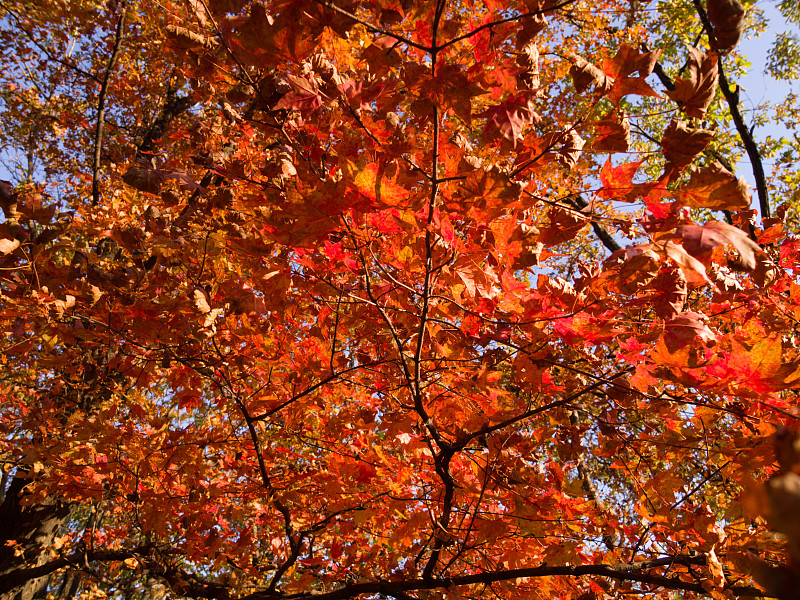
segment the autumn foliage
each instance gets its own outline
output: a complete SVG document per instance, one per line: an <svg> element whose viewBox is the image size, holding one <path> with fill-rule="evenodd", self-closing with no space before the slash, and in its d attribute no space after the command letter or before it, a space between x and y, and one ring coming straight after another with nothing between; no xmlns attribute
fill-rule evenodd
<svg viewBox="0 0 800 600"><path fill-rule="evenodd" d="M735 166L743 150L760 170L760 152L742 117L731 76L745 44L747 8L737 0L649 3L630 0L199 0L125 1L1 0L3 159L17 168L0 185L0 289L3 497L0 513L0 596L22 600L74 597L247 599L441 598L794 597L800 577L800 442L796 442L800 358L795 331L800 314L800 239L792 236L791 206L774 197L762 169L753 194ZM695 44L679 45L676 25L661 26L669 11L678 11Z"/></svg>

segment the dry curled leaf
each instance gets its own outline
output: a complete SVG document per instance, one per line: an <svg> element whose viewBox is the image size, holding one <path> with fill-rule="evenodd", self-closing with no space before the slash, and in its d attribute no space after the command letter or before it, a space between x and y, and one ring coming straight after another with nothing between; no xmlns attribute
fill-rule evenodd
<svg viewBox="0 0 800 600"><path fill-rule="evenodd" d="M731 50L738 44L743 30L745 13L745 9L740 0L707 0L707 14L713 26L713 32L716 43L717 50L721 52L727 52Z"/></svg>
<svg viewBox="0 0 800 600"><path fill-rule="evenodd" d="M193 292L193 304L196 309L202 314L207 314L212 310L208 300L207 294L202 290L196 288Z"/></svg>
<svg viewBox="0 0 800 600"><path fill-rule="evenodd" d="M703 118L715 95L719 76L717 68L718 57L714 52L706 53L699 49L692 47L688 47L689 56L687 68L688 77L674 79L675 89L665 93L672 99L677 102L688 116L698 118Z"/></svg>
<svg viewBox="0 0 800 600"><path fill-rule="evenodd" d="M569 71L571 77L572 77L576 91L580 93L587 90L590 86L594 85L597 93L601 95L607 94L611 89L614 83L613 78L608 77L603 70L574 53L570 53L569 57L573 64Z"/></svg>
<svg viewBox="0 0 800 600"><path fill-rule="evenodd" d="M779 279L782 273L780 267L765 253L760 253L757 257L757 263L752 273L752 278L760 288L768 288Z"/></svg>
<svg viewBox="0 0 800 600"><path fill-rule="evenodd" d="M17 239L0 239L0 254L8 254L12 252L17 249L20 245L20 241Z"/></svg>
<svg viewBox="0 0 800 600"><path fill-rule="evenodd" d="M688 123L674 118L665 130L661 140L662 149L666 160L678 170L682 170L689 166L694 159L705 149L714 136L714 132L706 129L693 127Z"/></svg>
<svg viewBox="0 0 800 600"><path fill-rule="evenodd" d="M674 353L678 350L686 346L697 342L706 343L716 341L716 335L705 323L706 316L702 314L692 311L687 311L677 315L665 324L663 339L666 346L670 353Z"/></svg>
<svg viewBox="0 0 800 600"><path fill-rule="evenodd" d="M501 137L511 142L514 147L523 136L524 128L540 120L539 116L533 109L533 105L531 101L531 92L526 92L517 96L512 96L495 106L490 107L478 116L487 118L486 124L483 131L483 139L488 141Z"/></svg>
<svg viewBox="0 0 800 600"><path fill-rule="evenodd" d="M580 158L585 141L574 129L570 129L565 135L566 139L558 154L559 159L566 167L571 168L575 166Z"/></svg>
<svg viewBox="0 0 800 600"><path fill-rule="evenodd" d="M631 247L624 251L624 262L621 267L618 275L619 279L617 286L620 292L627 294L632 294L646 286L657 277L661 264L660 256L652 250L645 247Z"/></svg>
<svg viewBox="0 0 800 600"><path fill-rule="evenodd" d="M687 206L695 208L708 208L718 210L728 210L735 211L747 209L750 205L750 197L748 185L742 178L738 178L716 161L708 167L692 167L690 181L680 191L677 198Z"/></svg>
<svg viewBox="0 0 800 600"><path fill-rule="evenodd" d="M657 291L652 300L652 308L660 318L669 319L673 318L684 310L688 293L688 281L682 270L677 267L663 269L649 287Z"/></svg>
<svg viewBox="0 0 800 600"><path fill-rule="evenodd" d="M171 25L167 25L165 29L169 40L175 48L183 50L194 50L200 48L215 49L218 45L217 40L192 31L180 26Z"/></svg>
<svg viewBox="0 0 800 600"><path fill-rule="evenodd" d="M535 43L528 43L523 48L517 60L518 64L525 69L517 78L523 88L529 90L537 90L540 86L539 63L539 52Z"/></svg>

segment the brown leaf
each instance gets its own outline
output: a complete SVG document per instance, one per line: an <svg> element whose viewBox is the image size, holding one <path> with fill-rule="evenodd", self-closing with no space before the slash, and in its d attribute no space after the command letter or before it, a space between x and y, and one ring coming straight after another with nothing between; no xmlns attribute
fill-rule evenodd
<svg viewBox="0 0 800 600"><path fill-rule="evenodd" d="M515 45L518 50L522 48L526 45L540 32L547 26L548 21L544 14L540 14L530 15L523 18L518 22L520 27L516 35Z"/></svg>
<svg viewBox="0 0 800 600"><path fill-rule="evenodd" d="M566 139L561 149L559 150L558 157L562 163L569 168L575 167L580 157L585 141L573 128L566 133Z"/></svg>
<svg viewBox="0 0 800 600"><path fill-rule="evenodd" d="M703 151L714 136L714 131L693 127L684 121L673 119L666 129L662 137L661 144L665 158L678 170L683 170Z"/></svg>
<svg viewBox="0 0 800 600"><path fill-rule="evenodd" d="M152 169L135 166L128 169L122 178L125 183L138 190L147 193L154 194L158 194L164 179L163 175L159 171Z"/></svg>
<svg viewBox="0 0 800 600"><path fill-rule="evenodd" d="M624 255L625 260L620 269L618 287L619 291L625 294L632 294L644 287L656 278L661 266L661 260L657 253L646 247L632 247L626 249Z"/></svg>
<svg viewBox="0 0 800 600"><path fill-rule="evenodd" d="M749 238L745 232L724 222L712 221L702 226L698 225L688 225L677 228L677 233L683 240L683 245L687 252L696 258L707 259L715 246L732 244L739 253L742 266L751 271L756 265L756 254L761 251L758 245Z"/></svg>
<svg viewBox="0 0 800 600"><path fill-rule="evenodd" d="M66 295L64 300L60 300L58 299L54 300L52 307L56 313L59 317L63 317L66 311L75 306L76 300L74 296L70 295Z"/></svg>
<svg viewBox="0 0 800 600"><path fill-rule="evenodd" d="M152 169L141 164L139 165L130 167L122 177L122 180L127 184L142 192L153 194L158 194L163 183L170 179L178 180L180 189L187 191L202 191L204 188L195 182L184 172L170 172L158 169Z"/></svg>
<svg viewBox="0 0 800 600"><path fill-rule="evenodd" d="M688 253L684 246L677 244L669 239L665 244L657 246L660 249L681 268L688 282L694 284L703 284L709 281L704 264Z"/></svg>
<svg viewBox="0 0 800 600"><path fill-rule="evenodd" d="M697 48L688 47L689 55L687 68L688 78L675 78L675 90L665 92L670 98L677 102L688 116L698 118L703 118L715 95L719 76L717 68L718 56L712 52L707 54Z"/></svg>
<svg viewBox="0 0 800 600"><path fill-rule="evenodd" d="M224 308L216 308L211 310L207 313L198 318L198 322L199 322L202 328L208 328L212 326L217 317L224 313Z"/></svg>
<svg viewBox="0 0 800 600"><path fill-rule="evenodd" d="M218 45L217 40L192 31L180 26L171 25L167 25L165 29L168 38L174 47L182 50L204 48L211 50L215 49Z"/></svg>
<svg viewBox="0 0 800 600"><path fill-rule="evenodd" d="M206 8L202 0L188 0L188 4L192 12L201 26L205 27L208 20L208 16Z"/></svg>
<svg viewBox="0 0 800 600"><path fill-rule="evenodd" d="M594 85L598 94L603 95L607 94L611 89L613 85L613 78L608 77L601 69L574 53L570 53L569 57L573 64L569 72L573 80L576 91L580 93L586 90L592 85Z"/></svg>
<svg viewBox="0 0 800 600"><path fill-rule="evenodd" d="M688 282L682 270L676 267L673 267L663 270L653 282L651 287L657 291L657 295L651 301L654 310L658 316L665 319L669 319L673 318L683 310L688 294Z"/></svg>
<svg viewBox="0 0 800 600"><path fill-rule="evenodd" d="M712 24L717 50L721 52L727 52L733 49L739 42L743 29L744 23L745 9L740 0L707 0L707 14Z"/></svg>
<svg viewBox="0 0 800 600"><path fill-rule="evenodd" d="M751 202L747 184L742 178L738 178L724 167L716 160L710 167L692 167L690 182L682 188L677 197L679 201L687 206L695 208L708 208L718 210L730 210L735 211L748 209Z"/></svg>
<svg viewBox="0 0 800 600"><path fill-rule="evenodd" d="M592 146L595 151L602 152L628 152L630 141L630 123L627 112L613 110L596 123L594 129L596 137Z"/></svg>
<svg viewBox="0 0 800 600"><path fill-rule="evenodd" d="M519 82L524 89L531 90L536 90L540 87L539 64L539 52L535 43L528 43L523 48L516 62L525 69L521 74L517 76Z"/></svg>
<svg viewBox="0 0 800 600"><path fill-rule="evenodd" d="M194 306L200 313L205 314L210 313L212 309L208 301L207 295L204 291L196 288L193 292L193 302Z"/></svg>
<svg viewBox="0 0 800 600"><path fill-rule="evenodd" d="M674 353L684 347L699 341L704 343L716 340L716 335L706 325L704 321L705 315L691 311L687 311L676 316L666 323L663 338L666 346L670 353Z"/></svg>
<svg viewBox="0 0 800 600"><path fill-rule="evenodd" d="M0 239L0 254L6 255L12 252L17 249L20 245L20 241L17 239Z"/></svg>
<svg viewBox="0 0 800 600"><path fill-rule="evenodd" d="M728 267L723 267L712 263L707 270L707 274L719 293L726 294L739 292L743 289L741 285L733 275L731 271Z"/></svg>

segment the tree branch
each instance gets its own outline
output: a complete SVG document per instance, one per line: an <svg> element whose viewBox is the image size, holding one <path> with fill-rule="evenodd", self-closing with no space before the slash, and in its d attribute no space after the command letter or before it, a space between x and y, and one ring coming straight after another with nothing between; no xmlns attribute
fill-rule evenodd
<svg viewBox="0 0 800 600"><path fill-rule="evenodd" d="M328 8L341 15L349 18L355 22L362 25L372 32L395 39L397 41L425 52L428 52L432 49L418 44L409 39L376 26L341 8L328 1L320 0L313 0L318 4L324 7Z"/></svg>
<svg viewBox="0 0 800 600"><path fill-rule="evenodd" d="M618 250L621 250L621 247L615 240L608 230L601 224L592 219L591 224L594 232L606 248L612 253ZM577 195L566 198L566 202L567 202L579 210L581 210L589 206L588 202L579 195Z"/></svg>
<svg viewBox="0 0 800 600"><path fill-rule="evenodd" d="M719 76L719 86L729 106L730 112L737 130L750 160L758 194L762 220L771 217L767 185L760 153L750 131L746 126L742 115L739 109L738 93L731 89L724 71L721 55L717 65ZM702 22L710 44L714 45L713 27L702 5L699 0L692 0Z"/></svg>
<svg viewBox="0 0 800 600"><path fill-rule="evenodd" d="M611 565L598 564L594 565L543 566L494 572L488 572L444 578L395 581L384 580L347 585L333 591L292 594L275 594L256 592L245 596L239 600L345 600L368 594L379 594L396 598L403 598L407 592L440 588L449 589L453 587L511 581L520 578L563 576L571 577L598 576L624 581L637 582L667 589L696 592L704 595L708 593L700 583L687 582L677 577L671 577L647 573L652 569L677 566L702 566L706 564L704 555L667 557L648 561ZM724 588L739 596L770 597L767 593L753 587L729 586Z"/></svg>
<svg viewBox="0 0 800 600"><path fill-rule="evenodd" d="M86 552L82 549L64 557L59 558L38 566L18 569L0 575L0 596L28 582L50 574L60 569L70 566L76 567L88 561L95 562L120 561L130 558L136 558L148 554L150 550L150 546L142 546L129 550L99 550Z"/></svg>
<svg viewBox="0 0 800 600"><path fill-rule="evenodd" d="M155 149L155 142L162 138L171 121L191 107L193 103L191 96L178 96L171 86L167 91L166 101L160 113L144 136L136 152L136 156L137 160L143 160L153 153Z"/></svg>
<svg viewBox="0 0 800 600"><path fill-rule="evenodd" d="M101 150L103 141L106 98L112 72L116 63L121 43L126 14L126 5L124 0L121 7L121 13L117 23L114 45L102 82L97 104L97 122L94 139L94 144L92 168L92 205L97 205L100 200L100 194L98 174L100 169L101 157Z"/></svg>

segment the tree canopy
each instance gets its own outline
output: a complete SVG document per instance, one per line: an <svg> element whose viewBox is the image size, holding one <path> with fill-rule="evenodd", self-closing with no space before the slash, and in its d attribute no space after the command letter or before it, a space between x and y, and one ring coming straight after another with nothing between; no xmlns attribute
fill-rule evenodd
<svg viewBox="0 0 800 600"><path fill-rule="evenodd" d="M800 441L796 439L800 377L797 209L798 107L795 96L750 108L738 83L747 67L748 43L766 26L757 3L724 0L0 0L0 157L7 180L0 182L0 375L2 479L0 597L4 600L205 598L215 600L558 598L797 597L800 574ZM791 33L782 33L768 59L773 75L792 78L800 61ZM758 137L768 119L787 133L780 139ZM800 20L795 4L785 1L786 22Z"/></svg>

